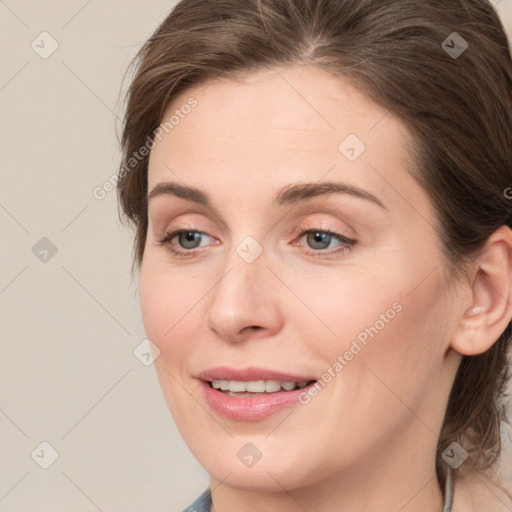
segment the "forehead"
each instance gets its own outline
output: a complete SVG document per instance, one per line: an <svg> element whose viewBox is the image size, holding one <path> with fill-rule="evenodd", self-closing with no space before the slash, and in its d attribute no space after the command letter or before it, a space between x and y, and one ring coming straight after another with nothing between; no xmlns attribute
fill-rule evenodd
<svg viewBox="0 0 512 512"><path fill-rule="evenodd" d="M316 132L323 135L349 127L354 130L362 131L367 129L386 113L386 109L376 104L359 92L345 80L334 76L320 69L308 66L296 66L255 72L237 81L219 78L210 83L189 90L189 94L194 93L198 99L202 112L206 115L214 114L226 130L236 128L240 137L256 132L268 132L273 129L290 130L291 137L298 132ZM170 111L187 96L186 92L170 106ZM242 124L238 124L242 120L246 121ZM271 133L267 133L271 141Z"/></svg>
<svg viewBox="0 0 512 512"><path fill-rule="evenodd" d="M162 121L167 120L193 96L197 101L197 107L173 129L174 138L189 134L188 128L193 128L195 137L202 137L206 140L220 140L228 133L239 141L251 145L255 143L254 137L258 135L258 141L273 145L284 138L300 147L316 146L321 138L327 144L337 142L340 136L355 132L363 139L375 128L384 117L402 131L401 135L407 135L399 120L390 115L386 108L377 104L360 92L345 79L333 75L319 68L308 66L292 66L245 73L238 81L221 78L189 88L174 99L167 109ZM280 137L278 141L275 136L278 132Z"/></svg>
<svg viewBox="0 0 512 512"><path fill-rule="evenodd" d="M389 185L377 175L383 172L391 182L407 179L403 173L409 164L405 145L410 141L409 132L399 118L360 92L346 80L318 68L307 66L292 66L248 73L237 80L221 78L189 88L176 97L166 110L162 123L174 116L173 128L163 134L151 152L148 179L149 191L160 181L182 179L188 184L214 188L237 180L248 187L283 186L292 181L319 181L323 175L365 186L374 193L389 194ZM352 160L347 150L355 150L357 158ZM196 102L194 108L184 108L192 99Z"/></svg>

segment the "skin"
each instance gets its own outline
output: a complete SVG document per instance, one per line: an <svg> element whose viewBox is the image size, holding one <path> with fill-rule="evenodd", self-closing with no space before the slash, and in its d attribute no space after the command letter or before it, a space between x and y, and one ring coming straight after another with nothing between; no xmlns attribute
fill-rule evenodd
<svg viewBox="0 0 512 512"><path fill-rule="evenodd" d="M408 175L410 135L400 119L356 90L346 81L315 68L299 65L250 73L240 81L221 79L188 89L172 102L164 119L193 96L199 104L150 151L148 190L167 180L199 188L210 196L213 209L170 195L156 197L149 202L147 239L140 274L140 302L146 334L161 351L154 364L166 402L188 447L210 475L214 509L219 512L268 510L295 511L324 511L441 512L443 499L435 474L435 448L449 394L462 354L478 354L489 348L510 321L511 230L499 229L487 244L481 260L470 269L467 278L456 280L448 275L435 229L435 214L427 193ZM260 421L246 422L228 419L210 410L203 399L197 373L217 365L238 367L258 366L320 379L360 332L377 321L396 302L403 308L307 405L297 404ZM345 194L314 197L293 206L273 207L274 192L293 183L343 181L375 195L386 207ZM204 233L198 248L175 236L171 244L176 250L195 252L191 258L178 258L159 243L169 231L180 228ZM343 244L333 237L326 249L308 235L299 236L299 229L330 230L357 240L356 245L334 254ZM367 149L352 163L337 148L350 133L363 141ZM247 263L235 250L246 236L252 236L264 251L253 263ZM263 457L250 469L241 463L236 453L249 441L257 447ZM466 501L453 504L455 512L466 510ZM467 316L477 306L481 312Z"/></svg>

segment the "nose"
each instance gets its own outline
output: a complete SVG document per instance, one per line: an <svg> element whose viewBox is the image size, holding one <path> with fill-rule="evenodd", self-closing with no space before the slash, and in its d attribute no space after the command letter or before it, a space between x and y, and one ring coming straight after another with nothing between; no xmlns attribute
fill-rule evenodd
<svg viewBox="0 0 512 512"><path fill-rule="evenodd" d="M254 261L249 263L234 250L229 260L223 268L224 272L219 277L207 297L207 307L206 326L218 336L230 342L240 342L249 338L270 336L280 329L282 322L282 312L279 306L279 294L284 293L282 285L275 275L268 267L264 252Z"/></svg>

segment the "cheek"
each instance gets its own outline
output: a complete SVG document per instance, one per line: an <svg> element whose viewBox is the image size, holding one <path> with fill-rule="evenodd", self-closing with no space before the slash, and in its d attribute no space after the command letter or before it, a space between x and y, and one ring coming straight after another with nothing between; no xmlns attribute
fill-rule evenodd
<svg viewBox="0 0 512 512"><path fill-rule="evenodd" d="M302 298L308 309L294 317L294 323L302 324L301 331L311 334L313 330L318 333L313 337L319 341L312 346L320 353L334 357L350 349L352 341L357 341L361 347L368 347L371 339L381 337L403 313L403 307L399 300L400 294L394 289L379 282L377 278L369 273L357 272L352 269L339 274L337 278L333 275L320 282L316 279L308 279L296 284L295 289L296 295Z"/></svg>
<svg viewBox="0 0 512 512"><path fill-rule="evenodd" d="M192 339L189 344L182 341L192 337L183 331L191 320L189 316L194 316L194 311L188 304L193 305L194 301L186 295L191 294L190 287L182 286L173 286L164 272L160 272L146 261L141 268L139 290L142 319L147 337L159 348L160 354L154 363L161 388L170 410L175 413L177 405L180 401L182 376L189 360L190 352L195 347Z"/></svg>
<svg viewBox="0 0 512 512"><path fill-rule="evenodd" d="M421 401L425 398L442 368L447 334L444 322L449 306L443 298L443 284L438 275L433 275L412 292L409 284L396 283L393 289L389 288L377 296L365 298L363 309L356 308L355 314L364 315L365 322L358 325L359 332L351 336L358 341L363 340L361 353L357 356L359 361L358 372L368 374L384 395L391 391L411 406L419 406Z"/></svg>
<svg viewBox="0 0 512 512"><path fill-rule="evenodd" d="M371 272L361 273L352 272L349 278L325 281L323 287L316 284L311 288L312 283L297 286L297 295L302 296L312 312L296 316L300 331L312 333L319 342L311 347L316 358L323 361L326 370L337 361L342 360L333 371L345 371L358 378L369 368L401 391L408 394L406 382L422 380L427 380L442 363L446 333L443 327L443 318L446 314L447 305L442 298L443 282L439 272L433 274L416 288L412 284L414 279L403 272L401 277L392 282Z"/></svg>
<svg viewBox="0 0 512 512"><path fill-rule="evenodd" d="M177 277L176 270L171 274L157 262L153 262L150 256L141 265L139 289L141 312L144 325L148 337L158 345L161 350L166 350L173 339L185 323L190 322L190 318L196 316L194 305L200 296L200 288L190 279L184 280Z"/></svg>
<svg viewBox="0 0 512 512"><path fill-rule="evenodd" d="M196 344L189 330L191 323L198 322L197 313L193 307L197 300L197 289L185 282L177 279L171 280L168 274L148 257L141 267L139 287L139 291L142 319L147 337L160 349L160 356L155 360L154 365L163 395L180 431L185 428L184 420L189 414L197 414L189 394L188 390L184 389L183 375L187 373L186 369L191 354L195 348Z"/></svg>

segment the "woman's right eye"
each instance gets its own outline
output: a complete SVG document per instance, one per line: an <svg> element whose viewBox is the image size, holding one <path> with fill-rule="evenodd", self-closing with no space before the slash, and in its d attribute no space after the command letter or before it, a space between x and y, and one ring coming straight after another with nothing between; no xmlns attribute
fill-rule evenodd
<svg viewBox="0 0 512 512"><path fill-rule="evenodd" d="M179 257L190 257L194 255L196 251L194 249L200 248L201 236L209 236L205 233L194 229L182 229L177 229L167 233L163 239L159 240L159 244L162 246L172 254ZM173 243L175 237L178 241L178 245L182 247L184 250L177 249Z"/></svg>

